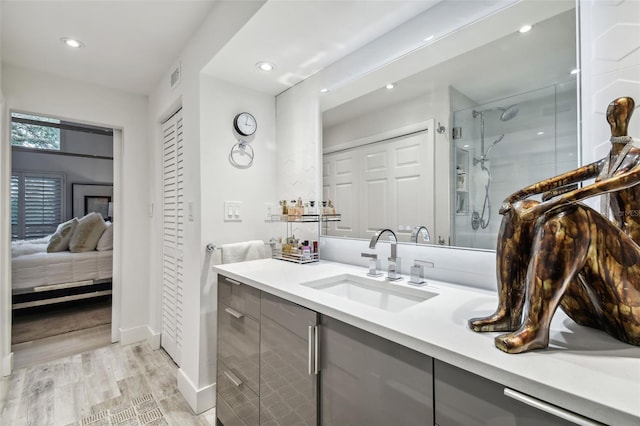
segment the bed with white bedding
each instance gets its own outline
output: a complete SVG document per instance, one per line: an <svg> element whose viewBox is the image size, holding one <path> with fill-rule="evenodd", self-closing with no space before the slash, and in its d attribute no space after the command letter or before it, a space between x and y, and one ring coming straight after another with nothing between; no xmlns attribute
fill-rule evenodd
<svg viewBox="0 0 640 426"><path fill-rule="evenodd" d="M55 252L46 252L52 235L36 240L28 240L12 241L12 280L13 308L16 309L109 295L111 294L113 254L112 246L106 249L77 252L72 252L68 250Z"/></svg>

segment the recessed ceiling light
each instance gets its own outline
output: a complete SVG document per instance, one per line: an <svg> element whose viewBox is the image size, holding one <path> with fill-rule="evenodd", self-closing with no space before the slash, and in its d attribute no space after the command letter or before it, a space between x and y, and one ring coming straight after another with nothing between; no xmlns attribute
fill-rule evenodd
<svg viewBox="0 0 640 426"><path fill-rule="evenodd" d="M570 73L571 75L575 75L579 73L580 71L580 70L576 68L577 69L573 69Z"/></svg>
<svg viewBox="0 0 640 426"><path fill-rule="evenodd" d="M262 71L271 71L274 69L274 65L270 63L265 61L261 61L256 64L256 67Z"/></svg>
<svg viewBox="0 0 640 426"><path fill-rule="evenodd" d="M329 89L327 88L323 88L319 91L322 93L326 93L329 92Z"/></svg>
<svg viewBox="0 0 640 426"><path fill-rule="evenodd" d="M544 135L544 131L540 131L536 133L538 134L536 135Z"/></svg>
<svg viewBox="0 0 640 426"><path fill-rule="evenodd" d="M463 148L468 148L469 146L470 145L467 144L463 145Z"/></svg>
<svg viewBox="0 0 640 426"><path fill-rule="evenodd" d="M423 40L426 42L426 41L430 41L434 39L434 35L431 35L427 37Z"/></svg>
<svg viewBox="0 0 640 426"><path fill-rule="evenodd" d="M532 25L523 25L518 31L521 33L525 33L529 32L532 28Z"/></svg>
<svg viewBox="0 0 640 426"><path fill-rule="evenodd" d="M387 88L385 89L392 89L396 86L392 83L388 83L385 87Z"/></svg>
<svg viewBox="0 0 640 426"><path fill-rule="evenodd" d="M84 47L84 44L78 40L66 37L59 39L68 46L71 47L75 48L79 48Z"/></svg>

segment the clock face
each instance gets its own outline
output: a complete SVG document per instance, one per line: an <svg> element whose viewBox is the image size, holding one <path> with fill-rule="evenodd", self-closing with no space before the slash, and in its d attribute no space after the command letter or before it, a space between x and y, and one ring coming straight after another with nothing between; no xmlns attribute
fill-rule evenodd
<svg viewBox="0 0 640 426"><path fill-rule="evenodd" d="M244 112L237 115L234 120L234 127L237 132L242 135L247 136L251 135L255 133L257 128L257 124L256 120L252 114Z"/></svg>

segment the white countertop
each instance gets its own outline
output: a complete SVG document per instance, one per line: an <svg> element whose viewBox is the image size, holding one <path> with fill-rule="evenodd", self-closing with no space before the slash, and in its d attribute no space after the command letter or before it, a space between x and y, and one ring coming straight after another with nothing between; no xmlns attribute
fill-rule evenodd
<svg viewBox="0 0 640 426"><path fill-rule="evenodd" d="M301 284L346 273L363 276L367 270L361 267L326 261L302 265L271 259L214 266L214 271L350 324L552 404L581 415L610 425L640 425L640 347L625 344L600 331L577 325L559 309L555 314L550 335L550 346L546 349L520 354L507 354L495 348L493 340L499 333L475 333L466 326L469 318L485 316L494 312L497 305L497 293L432 280L424 287L411 287L438 293L437 296L397 313L391 313L342 298ZM407 277L402 281L391 285L407 286Z"/></svg>

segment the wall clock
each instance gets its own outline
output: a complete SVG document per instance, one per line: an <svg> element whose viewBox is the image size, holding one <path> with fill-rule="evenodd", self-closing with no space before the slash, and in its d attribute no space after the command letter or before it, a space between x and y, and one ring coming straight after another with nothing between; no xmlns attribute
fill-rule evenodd
<svg viewBox="0 0 640 426"><path fill-rule="evenodd" d="M243 112L236 115L233 121L234 128L240 135L244 136L248 136L252 135L256 132L257 128L257 122L254 116L247 112Z"/></svg>

